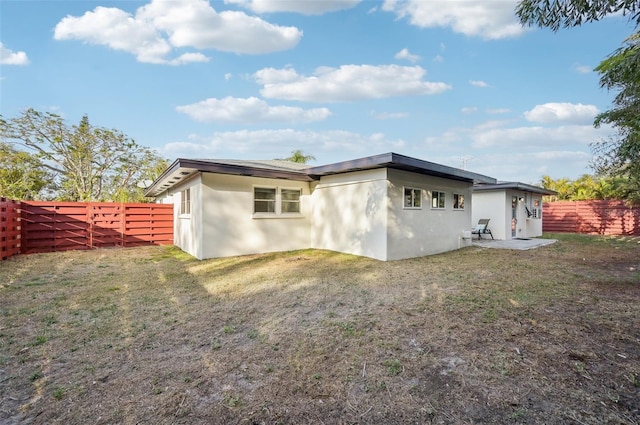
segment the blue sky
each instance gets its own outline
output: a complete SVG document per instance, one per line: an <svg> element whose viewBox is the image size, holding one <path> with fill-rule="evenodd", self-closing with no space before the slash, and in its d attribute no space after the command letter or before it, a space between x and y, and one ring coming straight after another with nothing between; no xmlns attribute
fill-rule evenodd
<svg viewBox="0 0 640 425"><path fill-rule="evenodd" d="M316 156L316 166L386 152L395 152L512 181L535 183L543 176L575 178L590 172L591 143L615 134L611 128L593 129L593 116L609 108L614 94L600 88L594 66L616 49L634 29L626 17L610 17L602 21L554 33L547 29L521 28L514 14L515 1L420 0L394 1L324 0L262 0L40 1L1 1L0 6L0 114L11 119L27 108L58 113L74 125L86 114L95 126L119 129L142 145L152 147L167 159L200 158L272 159L286 157L294 148Z"/></svg>

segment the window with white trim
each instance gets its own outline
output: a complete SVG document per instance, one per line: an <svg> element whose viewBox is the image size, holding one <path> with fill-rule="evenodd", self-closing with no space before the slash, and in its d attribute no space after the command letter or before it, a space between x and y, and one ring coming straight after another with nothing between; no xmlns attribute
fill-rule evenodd
<svg viewBox="0 0 640 425"><path fill-rule="evenodd" d="M254 187L254 214L266 214L270 215L291 214L299 214L301 210L300 205L302 190L298 189L270 187Z"/></svg>
<svg viewBox="0 0 640 425"><path fill-rule="evenodd" d="M433 191L431 192L432 198L432 208L435 209L444 209L446 206L446 197L445 192L437 191Z"/></svg>
<svg viewBox="0 0 640 425"><path fill-rule="evenodd" d="M190 215L191 211L191 209L190 188L183 190L180 193L180 215Z"/></svg>
<svg viewBox="0 0 640 425"><path fill-rule="evenodd" d="M456 210L463 210L464 208L464 195L462 194L458 194L454 193L453 196L453 209Z"/></svg>
<svg viewBox="0 0 640 425"><path fill-rule="evenodd" d="M540 199L534 199L533 202L532 214L532 218L539 219L542 217L542 210L540 207Z"/></svg>
<svg viewBox="0 0 640 425"><path fill-rule="evenodd" d="M300 213L300 205L301 189L281 189L281 213Z"/></svg>
<svg viewBox="0 0 640 425"><path fill-rule="evenodd" d="M420 209L422 206L421 200L422 194L422 190L416 188L404 187L404 208L409 209Z"/></svg>
<svg viewBox="0 0 640 425"><path fill-rule="evenodd" d="M277 188L254 187L254 213L276 213L276 196Z"/></svg>

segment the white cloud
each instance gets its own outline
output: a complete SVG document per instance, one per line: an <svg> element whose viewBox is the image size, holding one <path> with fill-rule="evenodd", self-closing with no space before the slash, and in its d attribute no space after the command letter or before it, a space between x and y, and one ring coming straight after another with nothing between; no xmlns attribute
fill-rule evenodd
<svg viewBox="0 0 640 425"><path fill-rule="evenodd" d="M461 107L461 112L465 114L469 114L474 113L478 111L478 108L476 107L463 107L462 109Z"/></svg>
<svg viewBox="0 0 640 425"><path fill-rule="evenodd" d="M572 179L589 172L589 166L592 156L588 149L576 150L543 150L529 153L519 152L489 152L474 157L473 164L469 164L467 168L471 171L495 177L499 180L506 181L512 181L536 184L540 182L542 176L549 175L553 178L567 177Z"/></svg>
<svg viewBox="0 0 640 425"><path fill-rule="evenodd" d="M265 68L254 73L254 77L259 84L284 84L293 82L297 81L300 77L297 73L293 68L276 69L272 68Z"/></svg>
<svg viewBox="0 0 640 425"><path fill-rule="evenodd" d="M433 61L437 63L441 63L444 62L444 57L438 54L433 59Z"/></svg>
<svg viewBox="0 0 640 425"><path fill-rule="evenodd" d="M547 104L537 105L531 110L524 113L524 117L529 121L543 123L558 123L562 122L566 123L583 124L587 124L592 123L594 118L599 112L598 108L593 105L585 105L580 103L576 104L568 103L545 103Z"/></svg>
<svg viewBox="0 0 640 425"><path fill-rule="evenodd" d="M495 149L505 152L526 152L533 153L543 151L550 147L562 146L566 149L581 149L588 148L589 144L602 138L606 138L613 131L607 125L597 129L590 125L563 125L555 127L529 126L513 126L513 120L489 120L469 128L465 127L449 129L441 135L428 137L424 141L429 145L438 144L467 143L470 148L485 151ZM477 156L474 151L473 156Z"/></svg>
<svg viewBox="0 0 640 425"><path fill-rule="evenodd" d="M54 35L55 40L77 39L94 44L105 45L115 50L121 50L135 54L140 62L159 63L165 63L164 57L171 51L171 46L160 35L150 23L133 18L128 13L116 8L108 8L99 6L92 11L87 12L81 17L66 16L55 26Z"/></svg>
<svg viewBox="0 0 640 425"><path fill-rule="evenodd" d="M510 109L506 108L492 108L494 109L489 108L491 109L487 109L484 111L488 114L503 114L511 112Z"/></svg>
<svg viewBox="0 0 640 425"><path fill-rule="evenodd" d="M152 0L151 2L137 9L134 15L117 8L99 6L79 17L69 15L61 20L55 27L54 36L56 40L78 39L88 43L107 46L115 50L125 51L134 54L140 62L164 64L180 64L190 62L203 62L207 58L199 53L188 52L175 59L167 59L168 55L177 48L212 49L240 54L260 54L289 49L298 44L302 34L298 28L278 26L241 12L231 11L216 12L206 0L186 0L174 1Z"/></svg>
<svg viewBox="0 0 640 425"><path fill-rule="evenodd" d="M291 129L281 129L279 130L269 130L217 132L210 136L203 137L191 135L188 142L170 142L160 149L161 153L170 158L181 157L186 158L201 157L224 157L229 158L238 157L250 154L252 158L276 158L288 153L293 149L300 149L317 157L319 163L329 163L322 159L323 154L327 156L333 155L337 152L343 152L345 160L359 156L369 155L373 152L380 153L403 150L406 142L401 139L387 139L384 134L378 133L367 135L339 130L317 132L313 131L299 131Z"/></svg>
<svg viewBox="0 0 640 425"><path fill-rule="evenodd" d="M470 36L477 36L487 39L497 39L520 36L526 29L517 21L514 11L517 1L509 0L450 1L446 0L436 1L412 0L401 1L397 0L385 0L382 7L384 11L395 13L399 18L407 18L411 24L422 28L444 27L450 28L455 32Z"/></svg>
<svg viewBox="0 0 640 425"><path fill-rule="evenodd" d="M598 140L608 133L608 129L596 129L591 126L583 125L569 125L549 128L537 126L528 127L500 128L493 128L478 130L469 135L473 147L482 149L494 147L518 149L522 151L538 150L543 146L582 146L587 147L590 143Z"/></svg>
<svg viewBox="0 0 640 425"><path fill-rule="evenodd" d="M575 70L579 73L583 74L587 74L592 72L592 67L585 65L577 65L575 68Z"/></svg>
<svg viewBox="0 0 640 425"><path fill-rule="evenodd" d="M26 53L23 51L15 52L5 47L1 41L0 44L0 64L5 65L29 65L29 60Z"/></svg>
<svg viewBox="0 0 640 425"><path fill-rule="evenodd" d="M537 126L512 126L514 121L504 120L491 120L470 128L452 128L439 135L425 138L425 146L435 154L430 160L459 168L459 156L470 156L474 158L473 164L468 164L468 170L495 177L502 180L536 183L542 175L548 174L555 178L564 177L575 178L590 171L589 164L592 157L589 146L591 142L605 138L612 133L611 127L596 129L591 126L568 125L548 128ZM448 157L438 157L438 152L450 152Z"/></svg>
<svg viewBox="0 0 640 425"><path fill-rule="evenodd" d="M365 65L344 65L339 68L322 67L317 69L312 76L299 75L293 68L279 69L267 68L259 71L254 74L256 81L264 86L261 91L262 97L313 102L328 102L351 101L366 99L377 99L398 96L425 95L437 94L452 88L447 83L423 81L426 71L419 66L407 67L395 65L383 65L379 66Z"/></svg>
<svg viewBox="0 0 640 425"><path fill-rule="evenodd" d="M403 48L402 50L398 52L395 56L396 59L405 59L413 63L418 62L416 61L420 60L420 55L411 54L407 48Z"/></svg>
<svg viewBox="0 0 640 425"><path fill-rule="evenodd" d="M173 65L180 65L188 63L197 62L208 62L209 58L204 55L200 53L185 53L176 58L169 61L168 64Z"/></svg>
<svg viewBox="0 0 640 425"><path fill-rule="evenodd" d="M285 1L281 0L224 0L228 4L235 4L250 10L258 14L280 12L292 12L304 15L320 15L326 13L353 8L362 0L317 0L313 1L305 0L289 0Z"/></svg>
<svg viewBox="0 0 640 425"><path fill-rule="evenodd" d="M479 124L475 127L474 126L474 131L480 131L480 132L493 129L497 129L502 128L509 124L509 121L503 120L489 120Z"/></svg>
<svg viewBox="0 0 640 425"><path fill-rule="evenodd" d="M178 106L175 110L186 114L196 121L253 124L268 122L306 123L324 120L332 114L328 108L304 109L298 107L280 106L271 106L266 102L255 97L245 98L226 97L222 99L210 98L193 104Z"/></svg>
<svg viewBox="0 0 640 425"><path fill-rule="evenodd" d="M469 82L472 86L482 88L490 87L489 86L486 82L479 80L469 80Z"/></svg>

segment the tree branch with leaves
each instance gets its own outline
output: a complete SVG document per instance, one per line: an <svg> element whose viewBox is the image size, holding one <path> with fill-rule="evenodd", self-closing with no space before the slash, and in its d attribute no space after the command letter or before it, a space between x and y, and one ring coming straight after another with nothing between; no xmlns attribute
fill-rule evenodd
<svg viewBox="0 0 640 425"><path fill-rule="evenodd" d="M585 23L598 21L610 14L619 13L630 18L635 21L636 25L640 24L640 5L637 0L521 0L516 7L516 14L522 24L547 28L557 31L561 28L579 26Z"/></svg>
<svg viewBox="0 0 640 425"><path fill-rule="evenodd" d="M294 150L292 151L290 156L286 158L282 159L283 160L288 161L305 164L316 159L315 156L311 155L305 155L302 150L297 149L299 150Z"/></svg>

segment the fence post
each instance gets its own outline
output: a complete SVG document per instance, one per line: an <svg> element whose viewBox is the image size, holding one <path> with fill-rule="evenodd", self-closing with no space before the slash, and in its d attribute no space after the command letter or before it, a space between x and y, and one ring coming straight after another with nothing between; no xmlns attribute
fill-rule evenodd
<svg viewBox="0 0 640 425"><path fill-rule="evenodd" d="M94 218L94 213L92 203L88 202L86 205L86 214L87 218L86 220L88 227L88 234L87 249L90 250L93 248L93 240Z"/></svg>
<svg viewBox="0 0 640 425"><path fill-rule="evenodd" d="M123 202L121 202L119 206L120 237L121 241L120 242L120 246L124 248L125 246L126 248L126 237L125 233L126 229L126 222L125 217L126 213L126 209Z"/></svg>
<svg viewBox="0 0 640 425"><path fill-rule="evenodd" d="M20 254L22 237L21 239L21 202L5 198L0 198L0 260L8 259L10 257Z"/></svg>

